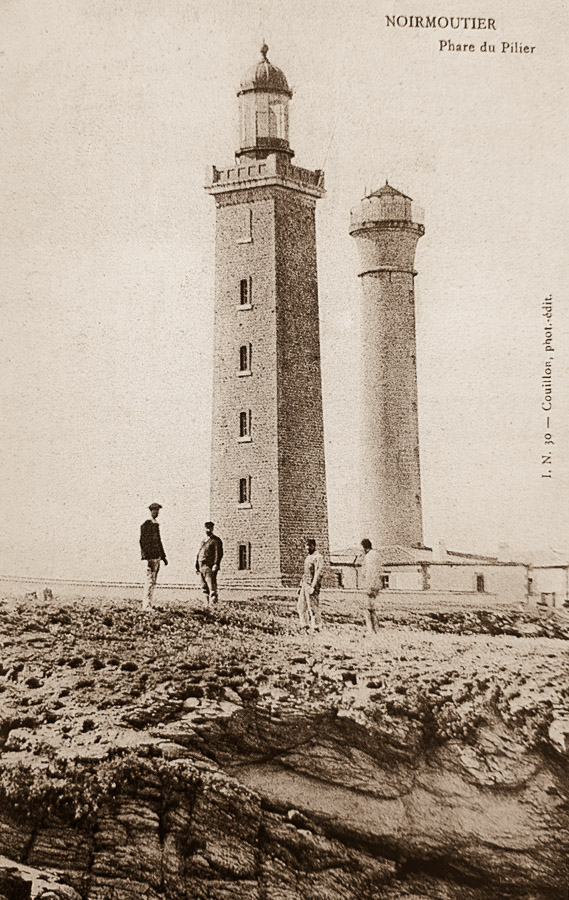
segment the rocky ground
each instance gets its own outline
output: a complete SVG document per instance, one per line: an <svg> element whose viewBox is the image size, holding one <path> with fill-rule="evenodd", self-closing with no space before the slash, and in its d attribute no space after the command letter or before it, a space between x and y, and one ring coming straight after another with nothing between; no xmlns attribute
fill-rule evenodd
<svg viewBox="0 0 569 900"><path fill-rule="evenodd" d="M44 900L186 900L322 900L418 898L479 900L514 897L536 900L569 899L569 620L563 615L532 611L451 610L442 614L386 607L381 633L368 638L355 614L328 603L324 633L311 638L298 634L292 601L275 597L221 604L211 615L195 604L169 603L146 614L136 602L3 600L0 609L0 900L32 897Z"/></svg>

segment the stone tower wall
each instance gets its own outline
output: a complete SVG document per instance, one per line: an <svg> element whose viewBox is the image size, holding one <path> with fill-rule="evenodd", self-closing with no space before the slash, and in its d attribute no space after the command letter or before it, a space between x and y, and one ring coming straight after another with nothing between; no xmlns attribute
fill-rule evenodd
<svg viewBox="0 0 569 900"><path fill-rule="evenodd" d="M416 231L395 225L388 227L384 226L380 228L363 230L357 235L361 274L383 267L413 271L414 265L414 259L418 236Z"/></svg>
<svg viewBox="0 0 569 900"><path fill-rule="evenodd" d="M369 274L363 278L362 325L362 364L361 493L360 508L362 535L370 538L374 546L409 545L422 542L422 522L417 399L415 327L413 276L407 273L383 272Z"/></svg>
<svg viewBox="0 0 569 900"><path fill-rule="evenodd" d="M277 433L277 369L275 327L275 275L274 202L269 189L223 194L217 197L216 242L216 294L215 298L211 497L210 514L226 547L221 576L235 580L247 580L251 573L238 571L238 543L251 543L252 570L261 581L271 579L280 568ZM250 343L252 348L251 375L239 375L239 354L241 345ZM251 409L251 442L239 442L239 413ZM239 506L239 478L251 476L251 509ZM240 310L240 281L251 278L252 290L252 310ZM252 241L243 243L244 210L252 211Z"/></svg>
<svg viewBox="0 0 569 900"><path fill-rule="evenodd" d="M288 584L298 580L303 561L305 537L313 536L328 557L328 536L322 412L314 208L315 199L293 189L276 185L245 188L217 194L212 457L211 516L226 548L222 571L224 580L269 585ZM239 375L239 348L250 343L252 351L251 375ZM251 441L239 441L239 412L251 409ZM251 570L238 570L238 543L251 543ZM239 505L239 478L251 478L251 507ZM251 309L240 309L240 280L252 280ZM252 211L250 240L243 237L247 210Z"/></svg>
<svg viewBox="0 0 569 900"><path fill-rule="evenodd" d="M378 547L396 544L408 546L423 543L417 396L414 273L415 246L424 229L410 221L372 223L352 230L358 243L362 289L361 347L362 361L360 524L363 537L367 537Z"/></svg>
<svg viewBox="0 0 569 900"><path fill-rule="evenodd" d="M318 549L328 558L329 552L321 377L320 332L318 301L315 223L315 200L291 191L282 190L277 193L275 201L275 244L276 254L278 403L281 563L284 576L297 573L305 552L304 548L307 537L315 538Z"/></svg>

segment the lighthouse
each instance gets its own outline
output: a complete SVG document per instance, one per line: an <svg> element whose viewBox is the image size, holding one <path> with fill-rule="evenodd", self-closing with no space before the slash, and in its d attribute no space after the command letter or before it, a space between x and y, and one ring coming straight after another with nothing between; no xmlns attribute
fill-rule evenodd
<svg viewBox="0 0 569 900"><path fill-rule="evenodd" d="M422 545L423 537L417 398L417 384L414 281L416 274L414 265L417 242L424 233L424 227L414 214L411 199L387 184L365 197L351 212L350 233L357 241L361 287L361 375L362 381L360 439L360 527L362 536L368 537L376 547Z"/></svg>
<svg viewBox="0 0 569 900"><path fill-rule="evenodd" d="M295 166L289 140L289 105L292 93L284 73L268 60L268 47L263 45L260 59L243 78L238 93L240 137L233 164L208 170L206 189L216 200L213 396L210 516L225 546L222 573L225 581L239 585L286 586L298 584L307 538L313 538L326 558L329 554L322 402L315 218L316 201L324 194L324 172Z"/></svg>

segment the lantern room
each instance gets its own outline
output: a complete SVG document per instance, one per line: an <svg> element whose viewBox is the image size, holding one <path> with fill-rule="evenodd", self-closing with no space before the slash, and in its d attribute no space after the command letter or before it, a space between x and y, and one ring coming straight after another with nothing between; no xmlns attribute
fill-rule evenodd
<svg viewBox="0 0 569 900"><path fill-rule="evenodd" d="M268 46L264 43L261 49L261 59L246 75L241 83L239 93L240 148L236 155L239 158L265 159L271 153L283 153L289 158L294 155L289 146L289 113L288 106L292 93L283 72L267 59Z"/></svg>

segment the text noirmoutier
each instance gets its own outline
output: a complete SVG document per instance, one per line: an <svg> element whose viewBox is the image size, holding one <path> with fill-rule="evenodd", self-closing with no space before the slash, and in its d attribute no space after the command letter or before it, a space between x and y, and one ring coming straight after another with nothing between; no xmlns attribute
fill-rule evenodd
<svg viewBox="0 0 569 900"><path fill-rule="evenodd" d="M453 16L386 15L386 27L432 29L473 30L496 31L496 20L492 18ZM492 43L486 40L478 46L473 42L461 43L454 43L448 39L438 39L439 52L458 51L462 53L473 53L478 50L486 55L495 54L497 46L500 54L533 55L537 47L518 41L501 41L497 43Z"/></svg>
<svg viewBox="0 0 569 900"><path fill-rule="evenodd" d="M394 16L386 15L386 26L399 27L448 29L496 30L495 19L489 18L448 16L428 16L400 15Z"/></svg>

